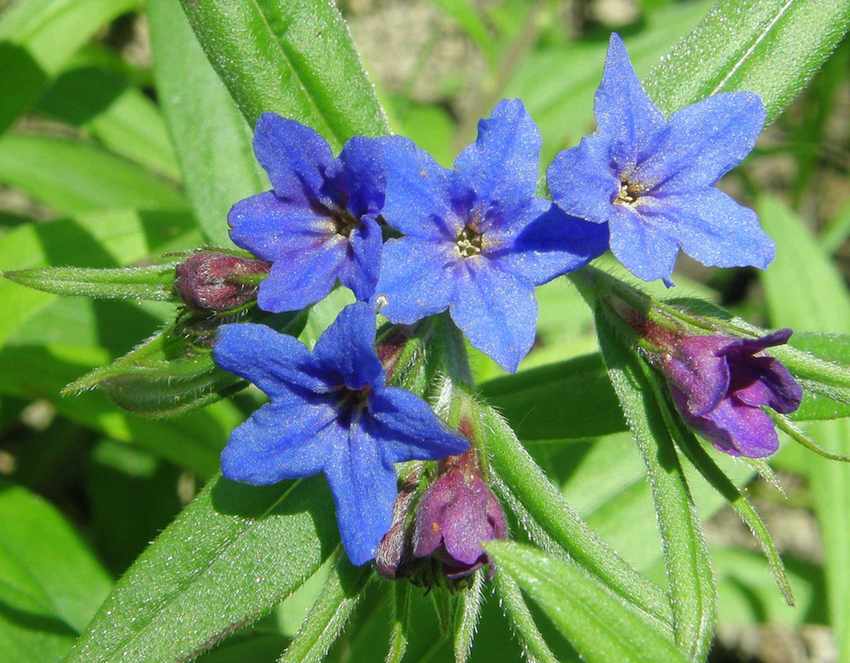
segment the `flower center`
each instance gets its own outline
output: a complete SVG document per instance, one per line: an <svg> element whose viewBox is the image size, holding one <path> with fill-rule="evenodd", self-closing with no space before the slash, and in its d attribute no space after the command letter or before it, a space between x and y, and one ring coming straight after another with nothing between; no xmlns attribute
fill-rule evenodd
<svg viewBox="0 0 850 663"><path fill-rule="evenodd" d="M368 398L371 391L371 387L367 386L360 389L354 389L344 388L339 392L338 401L338 407L341 414L345 417L353 419L363 410L368 406Z"/></svg>
<svg viewBox="0 0 850 663"><path fill-rule="evenodd" d="M640 196L645 191L645 187L638 183L631 182L627 179L621 177L619 192L612 203L627 206L632 206L636 203Z"/></svg>
<svg viewBox="0 0 850 663"><path fill-rule="evenodd" d="M334 225L335 232L344 237L348 238L353 230L357 227L360 221L344 209L335 208L328 211L329 216Z"/></svg>
<svg viewBox="0 0 850 663"><path fill-rule="evenodd" d="M462 257L470 257L481 254L482 249L482 235L473 224L467 224L459 234L456 239L456 245Z"/></svg>

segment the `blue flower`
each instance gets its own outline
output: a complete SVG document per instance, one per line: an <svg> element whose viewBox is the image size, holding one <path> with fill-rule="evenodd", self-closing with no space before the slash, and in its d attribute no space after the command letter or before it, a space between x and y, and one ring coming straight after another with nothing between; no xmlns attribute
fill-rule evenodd
<svg viewBox="0 0 850 663"><path fill-rule="evenodd" d="M612 33L603 78L595 98L596 133L583 139L578 146L558 154L548 169L548 186L556 205L569 214L609 227L611 252L633 273L644 280L664 279L668 284L679 249L707 266L728 267L749 265L765 269L774 256L774 244L760 227L756 214L713 187L717 180L743 160L752 149L766 117L759 96L745 92L719 94L682 109L666 120L642 89L620 37Z"/></svg>
<svg viewBox="0 0 850 663"><path fill-rule="evenodd" d="M501 101L490 118L480 121L477 141L458 155L452 171L442 168L423 150L405 138L396 136L378 140L384 147L386 198L382 214L387 223L404 233L404 237L387 241L375 300L383 303L381 313L394 322L407 324L448 309L452 318L473 345L513 372L533 344L537 313L533 287L585 264L607 248L607 231L599 226L568 218L535 194L540 146L539 130L519 100Z"/></svg>
<svg viewBox="0 0 850 663"><path fill-rule="evenodd" d="M395 463L416 459L434 459L464 452L469 444L463 437L446 429L425 402L406 390L384 386L384 372L374 350L375 316L366 303L349 305L319 339L312 353L296 339L259 324L230 324L221 326L212 355L219 366L249 380L271 399L233 432L221 458L222 474L229 479L255 485L273 484L282 480L324 473L332 490L342 542L352 563L360 566L373 558L377 545L390 526L396 490Z"/></svg>
<svg viewBox="0 0 850 663"><path fill-rule="evenodd" d="M268 173L273 189L238 202L229 213L230 235L235 244L272 263L270 274L260 285L258 299L259 308L272 312L299 310L323 298L339 280L361 300L368 299L374 291L381 263L382 233L376 219L384 202L384 186L374 142L362 136L348 140L337 160L324 139L310 128L272 113L264 113L257 122L254 138L254 151L259 162Z"/></svg>

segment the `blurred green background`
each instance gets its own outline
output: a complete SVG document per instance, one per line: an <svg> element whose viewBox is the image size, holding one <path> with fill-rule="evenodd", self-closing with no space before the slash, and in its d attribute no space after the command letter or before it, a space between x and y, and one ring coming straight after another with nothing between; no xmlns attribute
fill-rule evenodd
<svg viewBox="0 0 850 663"><path fill-rule="evenodd" d="M218 452L232 429L257 402L251 393L172 420L146 420L124 413L97 392L66 399L58 391L75 377L126 352L174 314L171 305L63 299L0 280L0 655L0 661L58 661L119 576L216 469ZM204 57L186 23L152 24L139 0L0 0L0 271L45 265L116 266L203 243L198 214L224 223L228 204L265 186L261 173L223 195L193 178L171 141L170 116L161 103L167 85L170 102L197 105L196 123L207 130L243 123L221 85L202 99L192 98L194 83L211 75L209 68L170 69L172 50L184 49L200 63ZM545 137L540 174L556 152L593 130L592 103L610 31L623 34L639 74L646 74L673 43L696 25L711 5L706 1L628 0L341 0L339 4L395 132L410 136L446 165L475 135L477 121L502 97L522 97ZM754 154L720 186L755 208L779 247L771 270L709 270L680 259L677 292L710 298L757 324L850 333L850 298L847 293L850 223L850 46L845 40L798 100L764 133ZM787 495L756 479L749 489L781 548L798 598L797 608L786 608L750 535L718 497L700 483L694 491L707 525L720 585L719 633L710 661L822 662L839 660L833 625L850 630L840 593L850 569L850 474L844 469L786 447L774 463ZM530 433L523 440L582 515L638 568L660 572L655 520L640 461L626 434L578 440L535 439ZM538 290L541 312L537 343L524 366L537 366L596 351L590 313L563 278ZM321 572L272 615L204 657L203 661L274 661L293 634L319 585ZM366 601L331 656L340 661L382 660L387 607L376 597ZM492 600L487 605L473 661L518 660L520 655ZM419 614L409 660L445 660L450 649L436 639L432 614ZM213 144L203 158L224 169L233 161L250 162L249 127L239 127L240 140ZM825 447L850 449L850 428L842 421L811 426ZM474 355L475 376L483 383L501 373L491 361ZM838 562L823 570L825 546Z"/></svg>

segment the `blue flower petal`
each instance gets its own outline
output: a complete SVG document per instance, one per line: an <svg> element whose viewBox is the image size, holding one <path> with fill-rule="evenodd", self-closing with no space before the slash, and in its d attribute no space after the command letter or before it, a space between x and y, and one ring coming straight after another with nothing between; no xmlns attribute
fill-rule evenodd
<svg viewBox="0 0 850 663"><path fill-rule="evenodd" d="M411 237L404 237L399 239L391 239L384 245L380 278L375 291L375 302L379 296L386 302L380 312L392 322L404 324L411 324L425 317L441 312L448 307L454 287L451 266L461 258L453 244L429 241Z"/></svg>
<svg viewBox="0 0 850 663"><path fill-rule="evenodd" d="M385 461L391 463L440 458L465 452L469 447L468 441L460 435L447 429L424 400L405 390L389 387L377 391L370 396L369 403L370 416L374 420L371 428L373 436L381 442Z"/></svg>
<svg viewBox="0 0 850 663"><path fill-rule="evenodd" d="M328 375L328 379L331 384L344 385L351 389L358 389L380 383L383 378L383 370L374 349L375 337L375 312L365 303L360 302L345 307L317 341L313 351L315 359Z"/></svg>
<svg viewBox="0 0 850 663"><path fill-rule="evenodd" d="M520 99L502 100L495 108L490 117L479 121L477 141L460 152L454 163L455 170L464 184L475 192L479 200L496 203L500 209L508 211L525 202L534 195L536 186L541 140L538 128Z"/></svg>
<svg viewBox="0 0 850 663"><path fill-rule="evenodd" d="M267 278L260 283L258 295L258 306L263 310L271 312L280 312L300 310L322 299L330 292L336 281L342 264L346 257L346 240L337 234L323 246L314 248L307 248L302 252L289 254L274 262Z"/></svg>
<svg viewBox="0 0 850 663"><path fill-rule="evenodd" d="M489 257L499 269L515 274L536 285L541 285L560 275L579 269L608 249L608 225L585 222L566 214L552 205L547 211L525 227L510 249Z"/></svg>
<svg viewBox="0 0 850 663"><path fill-rule="evenodd" d="M612 170L610 164L610 155L611 143L606 137L598 136L584 137L578 146L561 152L554 158L547 171L547 182L554 203L567 213L585 220L597 223L607 223L612 202L619 192L620 182L619 178Z"/></svg>
<svg viewBox="0 0 850 663"><path fill-rule="evenodd" d="M238 324L226 324L219 327L213 351L213 358L218 366L253 383L271 398L286 397L293 389L314 392L327 392L327 384L321 379L316 363L305 346L296 338L278 332L263 324L242 323Z"/></svg>
<svg viewBox="0 0 850 663"><path fill-rule="evenodd" d="M655 145L652 155L640 164L633 175L634 180L653 188L655 194L684 193L712 185L747 156L753 148L764 123L765 114L762 102L757 95L747 92L719 94L677 111L670 119L669 125Z"/></svg>
<svg viewBox="0 0 850 663"><path fill-rule="evenodd" d="M648 281L668 278L672 275L678 251L678 242L635 212L622 206L613 205L609 226L610 242L611 251L626 268L641 279Z"/></svg>
<svg viewBox="0 0 850 663"><path fill-rule="evenodd" d="M397 479L393 465L383 460L379 444L369 433L365 426L356 423L350 428L349 439L335 445L331 456L324 465L324 471L333 493L338 525L342 542L350 561L357 566L363 565L374 557L377 546L391 525L393 506L397 491Z"/></svg>
<svg viewBox="0 0 850 663"><path fill-rule="evenodd" d="M641 215L669 235L675 237L686 254L707 266L721 267L752 266L764 269L773 259L775 252L774 242L762 229L754 211L740 205L726 194L714 188L706 188L687 194L666 196L640 208Z"/></svg>
<svg viewBox="0 0 850 663"><path fill-rule="evenodd" d="M231 208L228 218L231 238L237 245L266 260L289 259L294 254L314 251L321 248L325 242L334 239L336 235L333 223L330 219L320 216L309 205L299 205L284 201L272 192L265 192L239 201Z"/></svg>
<svg viewBox="0 0 850 663"><path fill-rule="evenodd" d="M508 371L514 372L533 344L535 333L537 310L533 287L530 283L512 274L499 270L485 258L477 257L465 260L455 268L455 293L450 308L451 317L475 347L489 356Z"/></svg>
<svg viewBox="0 0 850 663"><path fill-rule="evenodd" d="M348 210L356 217L380 212L383 206L385 197L385 179L383 173L383 161L381 141L369 137L355 136L346 143L339 156L333 176L329 177L326 186L329 190L334 190L333 199L339 204L345 202Z"/></svg>
<svg viewBox="0 0 850 663"><path fill-rule="evenodd" d="M263 113L257 122L253 141L256 157L268 174L273 187L278 196L289 202L305 204L319 200L324 182L324 172L334 163L333 155L326 141L314 130L293 120L284 118L274 113Z"/></svg>
<svg viewBox="0 0 850 663"><path fill-rule="evenodd" d="M376 221L370 215L362 218L359 224L351 233L349 240L350 248L347 259L343 262L339 274L341 283L352 290L358 300L364 301L369 299L375 290L381 266L381 258L383 241L381 229Z"/></svg>
<svg viewBox="0 0 850 663"><path fill-rule="evenodd" d="M463 226L452 207L452 174L435 162L431 156L408 139L398 136L379 139L383 149L386 183L386 195L382 215L388 223L408 236L438 240L442 239L454 241Z"/></svg>
<svg viewBox="0 0 850 663"><path fill-rule="evenodd" d="M636 165L654 141L658 132L665 124L664 118L644 91L631 63L623 41L617 34L613 33L610 38L609 45L602 82L596 92L594 110L597 126L597 134L607 138L611 145L611 157L620 170Z"/></svg>
<svg viewBox="0 0 850 663"><path fill-rule="evenodd" d="M305 398L292 395L276 399L260 408L232 432L228 443L221 455L222 474L229 479L255 485L268 485L284 480L314 475L322 470L328 448L340 434L345 435L345 431L339 428L335 421L337 412L327 401L327 397L309 396Z"/></svg>

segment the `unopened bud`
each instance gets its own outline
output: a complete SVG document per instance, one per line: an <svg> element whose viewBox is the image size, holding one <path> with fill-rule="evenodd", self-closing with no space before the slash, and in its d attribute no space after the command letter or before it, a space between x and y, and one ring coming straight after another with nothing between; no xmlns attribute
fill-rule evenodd
<svg viewBox="0 0 850 663"><path fill-rule="evenodd" d="M452 580L457 580L469 575L489 561L482 545L486 541L505 538L507 534L507 524L500 503L482 477L475 450L470 450L464 454L443 460L441 475L428 489L422 498L418 507L414 537L413 555L418 558L430 557L442 563L444 576Z"/></svg>
<svg viewBox="0 0 850 663"><path fill-rule="evenodd" d="M270 269L270 264L262 260L243 258L234 255L212 251L198 251L176 267L177 277L175 287L182 301L190 307L201 310L224 311L234 309L256 297L258 282Z"/></svg>

